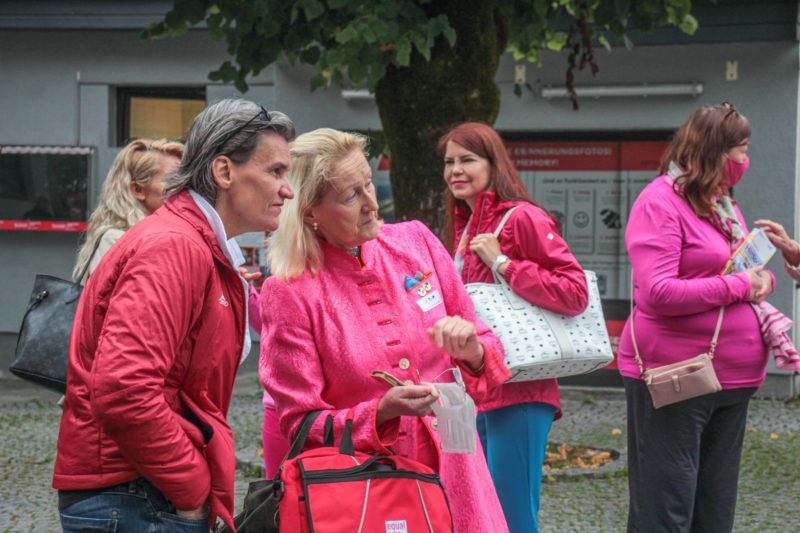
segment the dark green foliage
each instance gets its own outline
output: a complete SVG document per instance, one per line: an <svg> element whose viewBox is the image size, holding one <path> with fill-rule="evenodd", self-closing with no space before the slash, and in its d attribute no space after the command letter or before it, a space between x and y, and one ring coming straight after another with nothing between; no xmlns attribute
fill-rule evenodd
<svg viewBox="0 0 800 533"><path fill-rule="evenodd" d="M499 109L499 92L494 80L501 53L511 51L517 60L539 61L540 50L567 50L567 87L572 89L574 70L589 66L594 74L599 68L593 55L596 42L610 49L609 37L629 44L626 34L629 29L648 30L660 25L674 25L691 34L698 24L690 14L691 0L461 0L175 0L174 8L142 34L149 39L180 35L204 20L213 39L225 41L232 59L210 74L211 80L233 82L240 91L247 91L247 77L282 59L315 66L311 89L347 82L375 93L388 148L392 156L392 182L397 214L402 218L420 218L435 229L441 228L441 159L434 150L436 140L448 127L469 119L493 124Z"/></svg>

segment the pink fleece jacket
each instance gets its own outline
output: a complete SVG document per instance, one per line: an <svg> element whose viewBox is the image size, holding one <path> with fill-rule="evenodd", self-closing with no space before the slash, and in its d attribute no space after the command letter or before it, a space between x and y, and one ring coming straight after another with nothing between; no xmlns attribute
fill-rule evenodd
<svg viewBox="0 0 800 533"><path fill-rule="evenodd" d="M294 435L305 413L317 409L335 412L334 435L339 439L349 410L353 413L353 442L358 450L387 452L386 447L438 469L451 504L457 532L489 533L508 530L481 450L471 455L441 453L436 420L432 417L398 417L376 428L376 408L388 385L371 377L372 370L388 371L404 382L452 382L454 361L430 341L427 329L445 315L458 315L475 323L485 352L485 366L478 375L461 366L468 392L478 402L511 376L503 362L503 347L488 327L477 321L474 309L447 251L433 234L419 221L383 226L379 236L361 246L363 268L355 257L322 241L324 263L316 278L309 273L289 281L269 277L262 289L262 315L268 317L263 326L262 353L264 385L274 399L284 435ZM427 291L420 296L418 286L406 291L405 278L418 272L426 275ZM325 417L322 413L308 437L313 445L321 444Z"/></svg>
<svg viewBox="0 0 800 533"><path fill-rule="evenodd" d="M750 282L747 273L720 275L731 253L727 238L707 220L697 216L686 201L675 191L668 177L660 176L644 189L633 205L626 230L626 244L633 268L635 305L635 334L642 358L647 368L661 366L690 358L707 351L712 337L720 306L726 305L724 319L713 364L723 389L757 387L763 382L769 351L763 340L753 306L749 304ZM629 317L622 335L618 355L618 365L622 376L640 378L631 340ZM745 220L736 206L741 221Z"/></svg>
<svg viewBox="0 0 800 533"><path fill-rule="evenodd" d="M515 292L528 301L546 309L572 316L580 314L588 305L588 289L584 272L558 231L552 218L541 208L527 202L502 200L493 192L486 191L477 196L474 216L467 206L458 206L455 211L455 249L471 217L467 238L468 243L479 233L493 233L509 209L519 206L509 218L498 238L502 250L511 260L504 274L504 278ZM544 402L557 408L556 419L562 417L557 379L534 381L508 383L491 391L479 406L479 411L487 411L525 402ZM464 264L461 275L464 283L477 282L494 283L493 275L489 267L467 247L464 253Z"/></svg>

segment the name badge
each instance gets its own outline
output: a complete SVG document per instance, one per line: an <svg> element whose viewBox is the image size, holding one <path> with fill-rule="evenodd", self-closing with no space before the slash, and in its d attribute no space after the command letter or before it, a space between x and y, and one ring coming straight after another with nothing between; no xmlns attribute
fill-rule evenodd
<svg viewBox="0 0 800 533"><path fill-rule="evenodd" d="M421 308L423 312L427 312L443 303L441 295L438 290L435 290L428 293L428 294L417 300L417 305Z"/></svg>

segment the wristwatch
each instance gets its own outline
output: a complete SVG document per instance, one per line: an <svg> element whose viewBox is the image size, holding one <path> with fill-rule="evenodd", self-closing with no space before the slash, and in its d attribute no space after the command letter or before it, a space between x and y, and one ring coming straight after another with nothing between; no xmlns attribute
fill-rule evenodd
<svg viewBox="0 0 800 533"><path fill-rule="evenodd" d="M506 255L501 253L496 259L492 265L491 268L492 273L496 275L498 274L498 268L503 264L508 261L509 261L509 257Z"/></svg>

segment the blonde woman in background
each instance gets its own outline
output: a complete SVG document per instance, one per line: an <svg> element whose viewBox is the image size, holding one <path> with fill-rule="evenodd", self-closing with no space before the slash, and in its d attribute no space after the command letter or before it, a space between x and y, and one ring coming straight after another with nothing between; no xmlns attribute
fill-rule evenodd
<svg viewBox="0 0 800 533"><path fill-rule="evenodd" d="M73 275L77 279L88 262L89 266L86 275L79 282L84 283L107 251L129 228L162 206L163 177L176 169L180 162L183 152L183 144L164 140L139 139L129 143L117 156L104 183L96 208L90 217L85 241L79 251Z"/></svg>

